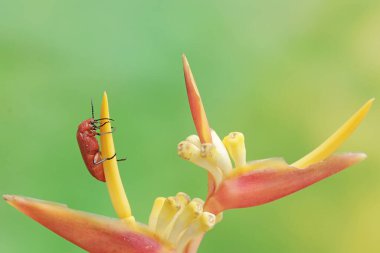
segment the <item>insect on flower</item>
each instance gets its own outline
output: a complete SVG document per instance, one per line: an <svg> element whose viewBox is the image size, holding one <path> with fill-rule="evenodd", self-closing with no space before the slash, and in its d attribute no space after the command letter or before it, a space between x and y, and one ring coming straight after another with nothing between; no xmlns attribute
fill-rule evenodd
<svg viewBox="0 0 380 253"><path fill-rule="evenodd" d="M345 141L365 117L373 102L373 98L365 104L329 138L309 154L291 164L280 158L272 158L247 162L243 133L234 132L226 136L223 140L210 128L198 89L186 58L183 56L185 80L190 107L197 133L188 137L178 145L178 154L184 159L194 163L208 171L209 179L208 195L204 201L198 198L190 198L187 194L180 192L173 197L156 197L149 218L149 223L145 225L135 220L119 173L112 133L112 121L109 111L107 94L104 92L99 120L95 120L94 115L80 124L77 137L84 161L91 174L98 179L105 182L114 208L119 219L114 219L71 209L64 205L13 195L4 195L3 198L12 206L57 234L81 248L92 253L196 253L204 235L222 220L223 212L230 209L258 206L286 196L332 175L366 158L364 153L348 153L340 155L331 155ZM101 154L96 136L100 136Z"/></svg>
<svg viewBox="0 0 380 253"><path fill-rule="evenodd" d="M85 250L92 253L182 253L187 252L187 245L193 240L213 228L216 223L220 221L219 217L204 210L204 201L198 198L190 198L187 194L180 192L170 197L159 197L155 199L149 218L149 223L145 225L135 220L130 207L128 199L120 178L116 159L105 160L103 164L107 187L114 207L119 219L115 219L74 210L60 204L12 195L4 195L3 198L11 205L54 232ZM113 142L111 122L105 123L109 121L108 98L104 92L100 120L100 144L104 157L109 157L116 153Z"/></svg>
<svg viewBox="0 0 380 253"><path fill-rule="evenodd" d="M94 113L93 104L91 100L92 118L87 119L80 123L78 127L77 134L77 140L83 159L88 170L93 177L100 181L105 182L106 180L104 172L103 161L110 160L116 157L116 152L113 156L106 158L102 158L101 153L99 149L99 145L96 138L97 134L98 136L111 133L112 132L99 133L96 131L106 124L110 124L109 123L114 120L110 118L106 118L94 119ZM120 159L117 161L122 161L126 159ZM100 121L105 120L105 123Z"/></svg>

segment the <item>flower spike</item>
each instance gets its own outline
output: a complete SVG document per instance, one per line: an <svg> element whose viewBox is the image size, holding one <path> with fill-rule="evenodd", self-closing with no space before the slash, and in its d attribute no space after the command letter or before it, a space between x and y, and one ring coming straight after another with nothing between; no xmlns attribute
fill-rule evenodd
<svg viewBox="0 0 380 253"><path fill-rule="evenodd" d="M65 205L12 195L4 195L3 198L12 206L60 236L87 251L93 253L196 253L204 234L222 220L224 210L258 206L281 198L305 188L334 174L366 158L365 153L349 153L330 156L350 135L362 121L372 106L374 99L368 101L340 128L322 144L309 154L290 165L282 158L270 158L247 162L244 135L238 132L231 133L222 140L209 125L199 92L185 54L182 58L187 94L193 119L198 135L191 135L178 145L178 155L184 159L192 162L208 171L209 185L206 201L196 198L191 199L187 194L180 192L171 197L157 197L153 204L148 226L135 221L120 177L112 134L107 95L104 91L101 110L100 126L98 119L92 131L100 128L100 137L102 156L109 159L104 159L104 173L108 190L115 210L120 219L109 218L71 209Z"/></svg>
<svg viewBox="0 0 380 253"><path fill-rule="evenodd" d="M212 140L210 128L208 122L201 98L192 73L187 59L183 53L182 57L185 80L188 98L191 111L194 123L200 139L201 143L212 143Z"/></svg>
<svg viewBox="0 0 380 253"><path fill-rule="evenodd" d="M302 158L292 164L292 166L299 168L305 168L312 164L323 160L329 156L349 137L362 121L365 117L373 104L374 98L373 98L368 101L347 121L332 135L324 142L314 150Z"/></svg>

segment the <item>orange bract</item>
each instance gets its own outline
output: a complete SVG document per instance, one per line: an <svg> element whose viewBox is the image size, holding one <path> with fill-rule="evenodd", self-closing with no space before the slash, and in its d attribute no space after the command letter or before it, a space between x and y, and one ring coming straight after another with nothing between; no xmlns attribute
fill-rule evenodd
<svg viewBox="0 0 380 253"><path fill-rule="evenodd" d="M200 95L198 90L192 73L189 64L185 55L182 55L183 66L186 86L187 92L190 108L195 126L200 139L201 143L212 143L212 139L209 125L203 105Z"/></svg>

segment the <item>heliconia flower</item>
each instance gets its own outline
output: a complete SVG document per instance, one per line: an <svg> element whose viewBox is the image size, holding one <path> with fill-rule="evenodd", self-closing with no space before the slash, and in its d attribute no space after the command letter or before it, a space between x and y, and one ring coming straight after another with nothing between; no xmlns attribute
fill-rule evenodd
<svg viewBox="0 0 380 253"><path fill-rule="evenodd" d="M208 171L210 180L208 196L205 205L205 210L218 214L228 209L250 207L267 203L283 197L306 187L338 172L366 158L365 153L349 153L330 156L356 128L364 118L373 103L374 99L368 101L340 128L329 138L312 152L292 164L288 164L283 158L272 158L248 162L246 160L246 152L243 133L234 132L225 137L222 141L215 132L209 126L198 89L186 57L183 54L183 63L186 87L188 95L191 112L198 135L193 135L178 144L178 152L179 156L194 163ZM233 167L230 156L234 163Z"/></svg>
<svg viewBox="0 0 380 253"><path fill-rule="evenodd" d="M308 186L344 169L366 157L364 153L351 153L330 156L354 130L364 118L373 103L373 99L369 101L329 138L316 149L293 164L288 164L281 158L272 158L249 162L246 161L246 153L243 134L236 132L231 133L222 140L218 136L209 126L203 105L186 57L183 55L183 60L187 92L191 111L198 135L192 135L178 145L178 152L181 157L192 162L208 171L209 177L208 195L205 202L197 198L190 199L187 194L180 192L170 198L159 197L154 201L147 226L135 221L126 193L119 174L111 127L107 94L103 96L100 119L100 137L101 155L104 159L104 179L114 208L119 219L105 217L71 209L65 205L13 195L4 195L3 198L12 206L60 236L89 252L100 253L196 253L204 234L221 221L224 209L240 208L260 205L283 197Z"/></svg>
<svg viewBox="0 0 380 253"><path fill-rule="evenodd" d="M101 137L102 157L114 157L104 162L104 173L111 200L119 219L105 217L71 209L65 205L14 195L4 195L3 198L12 206L60 236L87 251L93 253L179 253L186 252L188 243L211 229L216 223L220 217L204 210L204 201L197 198L191 199L187 194L180 192L175 196L166 198L160 197L155 200L149 219L149 224L145 225L135 221L119 174L111 130L111 124L108 120L107 124L101 123L100 133ZM107 94L104 93L101 112L101 119L110 119Z"/></svg>

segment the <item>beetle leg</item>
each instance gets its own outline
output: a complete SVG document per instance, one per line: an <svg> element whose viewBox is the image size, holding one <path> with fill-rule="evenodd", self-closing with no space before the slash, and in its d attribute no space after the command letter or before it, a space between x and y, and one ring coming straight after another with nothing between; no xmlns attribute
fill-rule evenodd
<svg viewBox="0 0 380 253"><path fill-rule="evenodd" d="M98 165L106 161L108 159L106 158L104 159L103 159L99 161L95 162L97 161L93 160L93 164L96 165Z"/></svg>
<svg viewBox="0 0 380 253"><path fill-rule="evenodd" d="M94 122L97 122L103 120L107 120L114 121L114 119L110 118L100 118L98 119L93 119Z"/></svg>
<svg viewBox="0 0 380 253"><path fill-rule="evenodd" d="M116 152L112 157L106 158L103 159L97 162L94 161L94 164L97 165L102 163L106 161L106 160L110 160L114 158L116 156Z"/></svg>
<svg viewBox="0 0 380 253"><path fill-rule="evenodd" d="M93 163L96 165L100 164L106 161L107 160L111 160L116 157L116 152L112 157L101 159L101 160L96 162L94 159ZM117 159L117 161L125 161L126 159L127 158L123 158L121 159Z"/></svg>
<svg viewBox="0 0 380 253"><path fill-rule="evenodd" d="M95 133L99 136L101 136L106 134L110 134L116 131L116 128L113 128L113 131L100 133Z"/></svg>
<svg viewBox="0 0 380 253"><path fill-rule="evenodd" d="M109 121L108 121L104 122L104 123L100 125L95 125L99 122L94 122L92 125L94 129L101 129L99 128L109 123L111 122ZM111 128L113 128L112 126Z"/></svg>
<svg viewBox="0 0 380 253"><path fill-rule="evenodd" d="M106 124L110 123L110 121L107 121L103 123L104 124L99 125L99 128L105 125Z"/></svg>

